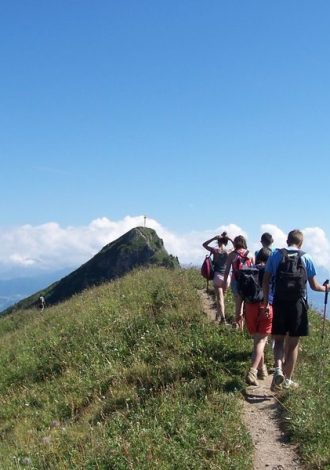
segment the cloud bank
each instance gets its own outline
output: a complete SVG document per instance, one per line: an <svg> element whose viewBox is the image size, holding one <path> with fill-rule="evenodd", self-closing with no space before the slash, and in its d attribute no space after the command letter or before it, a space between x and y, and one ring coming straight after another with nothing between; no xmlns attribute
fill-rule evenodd
<svg viewBox="0 0 330 470"><path fill-rule="evenodd" d="M75 226L61 227L57 222L51 222L36 226L26 225L9 229L0 229L0 277L5 278L11 273L24 275L28 272L50 271L65 268L77 267L91 258L105 245L111 242L136 226L144 226L144 216L127 216L121 220L113 221L105 217L97 218L85 226ZM226 231L232 238L239 234L244 235L248 240L248 244L251 252L260 247L260 235L266 231L272 233L275 242L274 246L282 247L286 245L286 233L274 224L261 224L259 237L252 241L247 232L241 227L233 223L202 231L194 231L184 234L177 234L162 226L157 220L147 218L146 223L147 227L153 228L162 239L168 252L178 257L181 264L186 265L200 265L206 253L202 247L202 243L216 234ZM324 231L319 227L309 227L303 229L305 239L304 244L304 250L311 254L317 266L327 268L330 261L330 243Z"/></svg>

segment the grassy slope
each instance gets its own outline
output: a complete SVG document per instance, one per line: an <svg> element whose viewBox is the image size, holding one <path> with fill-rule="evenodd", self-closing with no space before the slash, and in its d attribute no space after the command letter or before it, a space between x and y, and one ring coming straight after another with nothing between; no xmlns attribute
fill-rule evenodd
<svg viewBox="0 0 330 470"><path fill-rule="evenodd" d="M241 408L237 397L250 347L249 341L234 332L217 329L202 314L197 289L202 282L198 273L191 271L168 271L159 267L130 274L121 280L89 290L60 305L46 310L44 314L32 310L6 317L0 321L1 354L0 365L0 451L2 468L16 468L22 464L35 468L163 468L221 468L226 469L251 468L251 441L240 419Z"/></svg>
<svg viewBox="0 0 330 470"><path fill-rule="evenodd" d="M326 325L324 339L321 339L322 326L323 322L320 315L310 312L310 336L301 341L298 363L295 378L300 383L300 388L294 392L283 396L282 400L284 408L284 420L287 424L286 428L293 441L299 443L299 452L309 469L330 469L330 325L327 320Z"/></svg>
<svg viewBox="0 0 330 470"><path fill-rule="evenodd" d="M251 342L246 336L226 328L217 328L202 315L197 289L204 285L198 273L192 270L168 271L159 267L142 271L137 271L120 280L87 291L58 306L46 310L44 315L34 309L0 319L0 342L1 346L0 371L0 468L18 468L25 464L30 468L149 469L153 468L230 469L252 468L252 444L240 419L241 405L238 399L250 354ZM299 390L281 397L285 407L284 417L293 440L302 442L301 453L312 468L326 468L330 461L329 434L330 409L329 384L330 331L327 331L320 358L319 318L312 315L312 336L303 343L297 375L302 386Z"/></svg>

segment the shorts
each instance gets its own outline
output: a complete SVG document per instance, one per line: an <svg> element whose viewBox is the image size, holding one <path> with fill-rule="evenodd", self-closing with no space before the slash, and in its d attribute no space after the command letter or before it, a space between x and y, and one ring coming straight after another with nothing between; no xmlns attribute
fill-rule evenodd
<svg viewBox="0 0 330 470"><path fill-rule="evenodd" d="M220 288L224 288L224 282L223 284L224 276L224 275L216 271L214 274L213 281L214 287ZM227 287L226 285L227 289L230 283L230 276L228 276L227 281Z"/></svg>
<svg viewBox="0 0 330 470"><path fill-rule="evenodd" d="M302 298L297 301L292 302L282 301L274 301L273 306L273 317L272 334L283 336L287 334L292 337L308 336L308 318L307 313L308 309L308 305L305 299Z"/></svg>
<svg viewBox="0 0 330 470"><path fill-rule="evenodd" d="M253 335L257 333L268 335L270 335L272 331L272 326L273 312L271 304L269 307L269 313L266 317L264 310L261 306L261 303L249 303L245 302L245 320L247 329L250 335Z"/></svg>

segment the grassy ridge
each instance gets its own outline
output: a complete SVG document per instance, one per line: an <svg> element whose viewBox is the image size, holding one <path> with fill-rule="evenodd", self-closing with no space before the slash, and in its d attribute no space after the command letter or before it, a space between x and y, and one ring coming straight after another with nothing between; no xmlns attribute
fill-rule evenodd
<svg viewBox="0 0 330 470"><path fill-rule="evenodd" d="M250 342L238 333L215 328L202 314L197 288L201 287L201 277L194 271L171 271L156 268L133 273L118 281L89 290L58 306L46 310L44 314L32 310L3 318L0 322L1 357L0 362L0 457L2 468L18 468L24 465L34 468L123 468L221 468L226 469L251 468L251 440L240 420L241 405L237 399L250 349Z"/></svg>
<svg viewBox="0 0 330 470"><path fill-rule="evenodd" d="M128 469L178 469L252 469L252 446L250 438L241 422L240 393L252 346L248 337L230 329L216 327L202 315L198 289L205 285L195 270L168 271L159 267L135 272L117 281L87 291L58 306L48 309L42 314L36 309L0 318L0 468L8 469L25 467L37 469ZM296 375L300 388L279 397L283 405L283 419L292 441L298 443L300 454L309 469L330 469L330 330L328 321L323 343L320 338L321 318L311 312L311 336L303 340ZM232 311L230 295L227 299L228 313Z"/></svg>

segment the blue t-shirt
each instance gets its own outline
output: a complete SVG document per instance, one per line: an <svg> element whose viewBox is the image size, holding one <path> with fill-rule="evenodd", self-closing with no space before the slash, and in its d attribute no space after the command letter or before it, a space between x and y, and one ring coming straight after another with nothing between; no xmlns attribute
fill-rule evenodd
<svg viewBox="0 0 330 470"><path fill-rule="evenodd" d="M279 265L281 261L283 256L281 251L277 248L269 258L266 264L265 272L271 273L274 277L275 276ZM308 279L309 278L316 276L316 272L311 256L305 253L301 258L305 265ZM298 249L294 247L288 247L287 250L290 251L297 251Z"/></svg>

